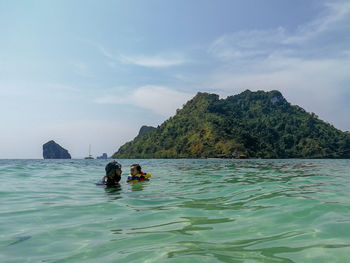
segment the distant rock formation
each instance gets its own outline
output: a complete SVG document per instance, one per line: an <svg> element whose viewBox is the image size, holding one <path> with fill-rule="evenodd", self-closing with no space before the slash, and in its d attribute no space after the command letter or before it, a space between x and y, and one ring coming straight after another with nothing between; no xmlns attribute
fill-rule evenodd
<svg viewBox="0 0 350 263"><path fill-rule="evenodd" d="M142 136L156 129L155 127L149 126L145 126L145 125L141 127L139 131L139 134L136 136L138 137Z"/></svg>
<svg viewBox="0 0 350 263"><path fill-rule="evenodd" d="M71 156L68 151L52 140L43 145L43 158L46 159L71 159Z"/></svg>
<svg viewBox="0 0 350 263"><path fill-rule="evenodd" d="M107 159L108 158L107 153L104 153L100 156L95 157L98 159Z"/></svg>

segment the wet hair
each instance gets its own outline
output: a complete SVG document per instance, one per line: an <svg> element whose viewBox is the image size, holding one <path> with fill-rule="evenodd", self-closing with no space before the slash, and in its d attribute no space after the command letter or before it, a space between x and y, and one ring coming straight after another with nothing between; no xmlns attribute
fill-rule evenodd
<svg viewBox="0 0 350 263"><path fill-rule="evenodd" d="M135 167L139 173L140 171L141 173L141 166L138 164L133 164L129 167Z"/></svg>
<svg viewBox="0 0 350 263"><path fill-rule="evenodd" d="M106 166L105 168L106 174L107 176L113 174L117 169L121 169L121 164L113 160L114 161L109 162Z"/></svg>

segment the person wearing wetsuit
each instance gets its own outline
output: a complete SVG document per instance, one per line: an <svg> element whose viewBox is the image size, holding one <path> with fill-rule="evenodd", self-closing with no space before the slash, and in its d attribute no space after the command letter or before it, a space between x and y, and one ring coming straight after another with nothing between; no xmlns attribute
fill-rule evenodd
<svg viewBox="0 0 350 263"><path fill-rule="evenodd" d="M105 168L106 174L107 175L103 177L101 181L101 184L103 184L107 186L112 186L119 185L119 181L121 180L121 175L122 173L121 166L122 168L121 164L113 160L107 164Z"/></svg>
<svg viewBox="0 0 350 263"><path fill-rule="evenodd" d="M141 166L138 164L132 164L130 167L130 173L128 177L126 182L136 182L149 181L151 176L151 174L150 173L146 173L141 171Z"/></svg>

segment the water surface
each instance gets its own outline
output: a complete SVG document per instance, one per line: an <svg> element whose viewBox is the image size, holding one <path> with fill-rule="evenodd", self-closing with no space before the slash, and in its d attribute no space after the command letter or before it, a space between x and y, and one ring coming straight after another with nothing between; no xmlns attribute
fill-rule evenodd
<svg viewBox="0 0 350 263"><path fill-rule="evenodd" d="M0 262L195 262L287 262L350 262L350 160L214 160L121 160L123 167L123 178L119 187L109 188L98 187L94 184L103 177L106 160L0 160ZM129 164L139 162L145 171L152 173L152 181L143 183L125 184Z"/></svg>

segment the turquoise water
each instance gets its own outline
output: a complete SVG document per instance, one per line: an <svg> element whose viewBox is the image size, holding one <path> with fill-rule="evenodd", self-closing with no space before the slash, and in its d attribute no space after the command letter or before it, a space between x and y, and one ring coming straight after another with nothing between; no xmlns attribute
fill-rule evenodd
<svg viewBox="0 0 350 263"><path fill-rule="evenodd" d="M104 174L105 160L0 160L0 262L195 262L303 262L350 262L350 160L138 160L144 171L152 172L152 181L143 183L125 184L129 165L136 160L121 160L123 167L123 177L120 187L105 188L94 185Z"/></svg>

